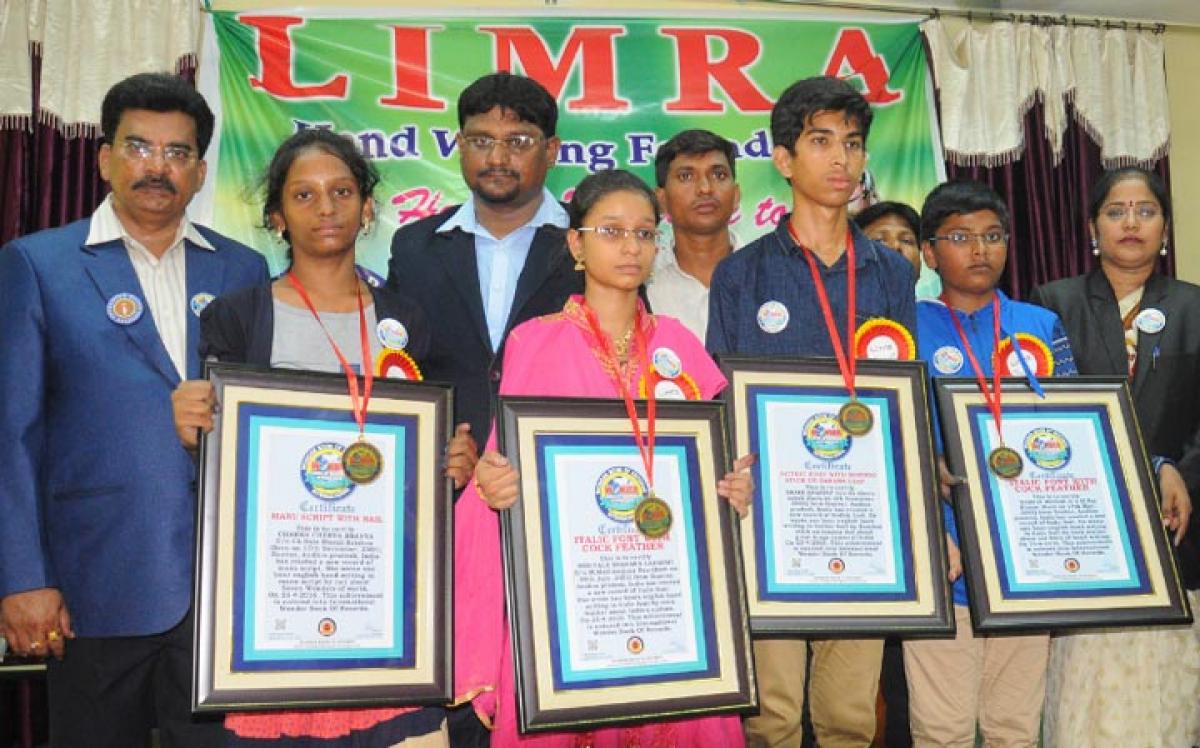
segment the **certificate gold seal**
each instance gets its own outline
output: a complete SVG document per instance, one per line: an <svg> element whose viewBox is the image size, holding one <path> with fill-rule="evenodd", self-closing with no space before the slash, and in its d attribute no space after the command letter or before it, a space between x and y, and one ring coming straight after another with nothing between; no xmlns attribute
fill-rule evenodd
<svg viewBox="0 0 1200 748"><path fill-rule="evenodd" d="M1006 446L1000 446L990 452L987 460L989 468L997 477L1007 480L1015 479L1020 475L1023 469L1023 459L1016 450Z"/></svg>
<svg viewBox="0 0 1200 748"><path fill-rule="evenodd" d="M356 484L369 484L378 478L381 473L383 465L383 457L379 449L368 441L360 439L346 448L342 457L343 469L347 479Z"/></svg>
<svg viewBox="0 0 1200 748"><path fill-rule="evenodd" d="M635 510L634 517L635 524L640 532L647 538L655 539L666 535L672 525L672 515L670 507L666 502L651 494L639 502Z"/></svg>
<svg viewBox="0 0 1200 748"><path fill-rule="evenodd" d="M846 432L854 437L860 437L869 433L873 426L874 419L869 407L856 400L852 400L841 407L838 414L838 420Z"/></svg>

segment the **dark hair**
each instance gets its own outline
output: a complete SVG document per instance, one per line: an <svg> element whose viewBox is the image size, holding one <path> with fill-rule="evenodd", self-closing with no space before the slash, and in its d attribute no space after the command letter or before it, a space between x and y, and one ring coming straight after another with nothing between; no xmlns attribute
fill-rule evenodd
<svg viewBox="0 0 1200 748"><path fill-rule="evenodd" d="M295 160L305 151L311 149L321 151L337 158L345 164L353 176L364 201L372 196L380 177L374 165L363 155L354 141L327 128L308 128L293 134L278 147L262 179L265 196L262 214L264 227L269 231L274 228L270 218L272 214L281 210L283 190L289 172Z"/></svg>
<svg viewBox="0 0 1200 748"><path fill-rule="evenodd" d="M199 159L203 159L212 136L214 125L214 115L203 97L189 84L179 77L163 73L142 73L128 77L112 86L106 94L102 104L101 122L104 142L113 145L122 115L128 110L145 110L162 113L180 112L190 117L195 124Z"/></svg>
<svg viewBox="0 0 1200 748"><path fill-rule="evenodd" d="M1119 182L1129 179L1140 179L1154 195L1162 210L1165 222L1170 223L1172 216L1172 210L1170 194L1162 179L1155 172L1135 166L1105 171L1092 187L1089 196L1088 216L1090 221L1095 222L1113 187Z"/></svg>
<svg viewBox="0 0 1200 748"><path fill-rule="evenodd" d="M459 128L463 127L467 118L486 113L497 107L515 113L520 120L536 125L547 138L555 136L558 113L556 101L543 86L533 79L502 71L479 78L462 91L457 102L457 113Z"/></svg>
<svg viewBox="0 0 1200 748"><path fill-rule="evenodd" d="M701 155L716 151L721 153L726 157L732 177L736 178L736 170L735 161L737 153L734 143L710 131L702 129L689 129L676 134L658 148L655 157L655 174L657 187L665 187L671 163L680 155Z"/></svg>
<svg viewBox="0 0 1200 748"><path fill-rule="evenodd" d="M953 181L940 184L933 189L926 198L921 212L920 237L925 242L937 234L942 224L952 216L972 213L986 210L995 213L1005 234L1010 233L1010 220L1007 206L996 192L986 185L972 181Z"/></svg>
<svg viewBox="0 0 1200 748"><path fill-rule="evenodd" d="M772 108L770 119L770 126L773 145L786 147L789 151L793 151L798 138L814 116L823 112L841 112L849 120L857 124L865 141L868 135L873 115L872 109L864 96L843 80L829 76L817 76L795 82L785 90Z"/></svg>
<svg viewBox="0 0 1200 748"><path fill-rule="evenodd" d="M656 225L661 217L661 211L653 190L641 179L629 171L616 169L599 171L584 178L576 188L568 206L571 228L580 228L588 212L602 199L611 193L626 191L644 196L652 206Z"/></svg>
<svg viewBox="0 0 1200 748"><path fill-rule="evenodd" d="M894 216L907 223L914 235L920 238L920 230L921 224L920 217L912 207L904 203L892 201L884 201L872 205L859 212L852 220L861 229L865 231L869 225L880 219L890 216Z"/></svg>

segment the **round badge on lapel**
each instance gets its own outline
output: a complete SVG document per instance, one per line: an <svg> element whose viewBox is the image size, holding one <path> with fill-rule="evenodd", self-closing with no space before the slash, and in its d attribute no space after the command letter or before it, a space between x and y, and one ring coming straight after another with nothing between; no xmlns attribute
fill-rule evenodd
<svg viewBox="0 0 1200 748"><path fill-rule="evenodd" d="M401 350L406 348L409 338L405 325L395 318L384 318L378 322L376 330L377 336L382 346L390 349Z"/></svg>
<svg viewBox="0 0 1200 748"><path fill-rule="evenodd" d="M959 372L963 368L964 362L964 357L962 352L958 347L947 345L939 348L933 353L932 362L934 367L940 374L954 374Z"/></svg>
<svg viewBox="0 0 1200 748"><path fill-rule="evenodd" d="M789 322L790 314L786 306L781 302L772 300L766 302L759 307L757 314L757 321L760 328L769 334L777 334L786 328Z"/></svg>
<svg viewBox="0 0 1200 748"><path fill-rule="evenodd" d="M665 347L659 347L653 353L652 358L652 362L655 369L661 376L668 379L672 379L678 376L682 371L682 364L680 358L672 349Z"/></svg>
<svg viewBox="0 0 1200 748"><path fill-rule="evenodd" d="M144 304L136 295L129 293L117 293L107 301L106 310L107 316L112 322L123 325L131 325L138 321L144 313Z"/></svg>
<svg viewBox="0 0 1200 748"><path fill-rule="evenodd" d="M1140 332L1147 334L1156 334L1160 332L1165 328L1166 316L1161 310L1154 308L1148 308L1141 311L1135 318L1134 323Z"/></svg>
<svg viewBox="0 0 1200 748"><path fill-rule="evenodd" d="M198 318L202 312L215 298L213 294L205 292L201 292L194 295L190 300L190 309Z"/></svg>

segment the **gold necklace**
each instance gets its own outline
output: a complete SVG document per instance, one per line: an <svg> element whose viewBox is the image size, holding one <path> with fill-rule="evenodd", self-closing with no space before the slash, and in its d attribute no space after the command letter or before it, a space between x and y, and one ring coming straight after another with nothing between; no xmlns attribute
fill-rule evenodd
<svg viewBox="0 0 1200 748"><path fill-rule="evenodd" d="M614 353L619 360L624 361L628 359L629 349L633 337L634 329L632 324L623 335L613 340Z"/></svg>

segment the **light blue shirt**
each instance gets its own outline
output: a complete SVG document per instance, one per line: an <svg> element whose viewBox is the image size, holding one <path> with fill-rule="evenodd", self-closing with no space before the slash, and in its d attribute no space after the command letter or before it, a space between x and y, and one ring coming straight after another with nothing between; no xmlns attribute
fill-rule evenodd
<svg viewBox="0 0 1200 748"><path fill-rule="evenodd" d="M534 235L539 227L548 224L565 229L569 223L568 215L552 193L543 188L542 203L530 221L501 239L497 239L478 222L473 199L465 202L436 232L443 233L457 228L473 235L475 239L475 251L480 290L489 335L493 352L499 348L515 296L517 284L527 258Z"/></svg>

